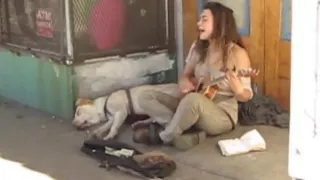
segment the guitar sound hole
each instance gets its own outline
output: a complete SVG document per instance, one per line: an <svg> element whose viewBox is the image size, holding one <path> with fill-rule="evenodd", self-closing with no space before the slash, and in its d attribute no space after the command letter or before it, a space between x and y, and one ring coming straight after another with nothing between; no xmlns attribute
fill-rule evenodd
<svg viewBox="0 0 320 180"><path fill-rule="evenodd" d="M200 85L196 88L195 92L199 92L201 89L202 91L202 89L204 85L203 82L202 84L198 84Z"/></svg>

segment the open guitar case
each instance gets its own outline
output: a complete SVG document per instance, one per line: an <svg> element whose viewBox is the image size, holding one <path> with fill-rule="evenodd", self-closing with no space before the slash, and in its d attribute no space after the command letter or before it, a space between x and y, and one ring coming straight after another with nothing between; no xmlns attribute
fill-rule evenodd
<svg viewBox="0 0 320 180"><path fill-rule="evenodd" d="M100 167L108 169L116 168L131 174L137 175L143 178L150 179L155 179L164 178L170 176L176 169L176 164L172 158L165 154L161 152L150 152L144 153L129 145L115 140L87 140L82 144L81 151L84 153L100 162Z"/></svg>

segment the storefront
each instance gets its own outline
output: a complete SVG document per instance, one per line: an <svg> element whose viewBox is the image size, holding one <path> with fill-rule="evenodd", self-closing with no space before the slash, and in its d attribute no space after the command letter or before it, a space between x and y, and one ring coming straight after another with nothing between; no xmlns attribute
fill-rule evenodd
<svg viewBox="0 0 320 180"><path fill-rule="evenodd" d="M176 49L174 14L174 1L151 1L85 0L12 0L2 0L1 29L1 41L2 51L0 55L0 95L64 118L70 119L73 115L74 102L76 97L87 97L94 98L105 95L121 88L127 88L141 84L170 82L175 81L177 76Z"/></svg>

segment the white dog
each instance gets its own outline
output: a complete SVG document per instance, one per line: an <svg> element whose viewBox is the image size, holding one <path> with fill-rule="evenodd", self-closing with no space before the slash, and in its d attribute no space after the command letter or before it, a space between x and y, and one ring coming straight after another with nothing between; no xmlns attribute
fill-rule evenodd
<svg viewBox="0 0 320 180"><path fill-rule="evenodd" d="M91 126L105 121L105 123L95 130L93 131L92 135L100 138L107 139L111 139L115 137L118 133L119 129L124 123L127 116L131 113L130 110L131 108L135 114L143 115L146 114L137 102L140 94L147 90L154 90L162 92L171 95L175 97L179 97L179 89L177 84L160 84L158 85L144 85L131 88L129 91L123 90L119 90L110 94L109 96L103 97L98 98L93 101L89 99L78 99L76 103L77 108L76 109L75 116L72 124L79 129L83 129ZM103 138L103 135L106 133L108 134ZM131 92L130 93L129 97L127 92Z"/></svg>

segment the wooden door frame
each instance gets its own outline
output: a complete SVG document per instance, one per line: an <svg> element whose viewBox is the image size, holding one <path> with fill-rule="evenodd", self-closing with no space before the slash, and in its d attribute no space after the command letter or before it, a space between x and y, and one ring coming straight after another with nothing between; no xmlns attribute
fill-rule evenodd
<svg viewBox="0 0 320 180"><path fill-rule="evenodd" d="M277 97L278 91L277 93L278 81L278 73L279 66L278 68L279 55L280 47L278 37L280 36L280 32L278 27L274 28L274 24L281 24L281 13L280 9L282 4L278 2L283 0L265 0L265 9L267 16L268 20L264 20L265 22L265 28L268 29L268 34L269 34L268 38L265 38L265 52L273 52L271 53L265 53L264 60L265 58L265 82L269 84L267 85L266 83L265 88L265 93L270 96ZM275 11L270 11L273 9Z"/></svg>
<svg viewBox="0 0 320 180"><path fill-rule="evenodd" d="M182 0L183 10L183 55L183 59L185 59L189 50L193 42L197 37L196 26L196 24L198 20L198 16L199 4L200 0ZM194 27L195 28L190 28L190 27Z"/></svg>
<svg viewBox="0 0 320 180"><path fill-rule="evenodd" d="M283 12L288 4L286 6L287 1L281 0L265 0L265 30L266 28L265 37L265 84L265 93L277 99L280 103L286 110L290 110L290 98L288 92L290 95L290 84L287 83L290 81L291 54L291 43L290 34L287 35L284 29L282 24L286 17Z"/></svg>
<svg viewBox="0 0 320 180"><path fill-rule="evenodd" d="M250 36L242 36L247 49L251 59L252 67L260 69L260 75L252 80L258 84L262 92L264 92L265 84L265 62L264 57L265 51L264 46L265 42L264 33L264 15L265 9L264 0L250 0L250 7L255 7L250 9ZM184 60L188 52L191 45L197 36L196 28L196 24L198 19L199 8L203 0L183 0L183 59ZM195 28L189 28L193 26Z"/></svg>
<svg viewBox="0 0 320 180"><path fill-rule="evenodd" d="M259 77L253 78L253 82L258 84L259 87L263 94L265 91L265 50L264 45L265 47L265 16L264 18L265 10L265 3L264 5L265 0L250 0L250 37L249 44L247 45L253 69L254 68L258 68L260 71ZM247 42L249 37L244 36L244 41Z"/></svg>

